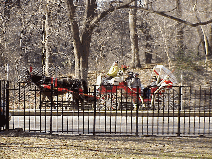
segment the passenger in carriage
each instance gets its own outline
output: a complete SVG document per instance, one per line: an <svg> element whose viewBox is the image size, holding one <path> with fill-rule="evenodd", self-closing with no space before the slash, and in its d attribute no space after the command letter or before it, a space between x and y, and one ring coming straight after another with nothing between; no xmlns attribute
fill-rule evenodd
<svg viewBox="0 0 213 159"><path fill-rule="evenodd" d="M140 78L138 77L139 75L140 74L136 73L134 74L134 78L131 79L130 87L133 88L137 88L138 85L140 89L141 89L142 91L143 87L141 84Z"/></svg>
<svg viewBox="0 0 213 159"><path fill-rule="evenodd" d="M157 85L157 78L158 77L154 76L153 75L150 85L146 86L150 88L152 87L156 87Z"/></svg>
<svg viewBox="0 0 213 159"><path fill-rule="evenodd" d="M134 72L128 72L128 75L126 79L125 78L125 82L128 84L126 85L130 87L132 77L133 78L134 78L133 73Z"/></svg>
<svg viewBox="0 0 213 159"><path fill-rule="evenodd" d="M145 89L144 87L143 96L145 98L150 98L150 94L154 92L156 89L154 88L157 88L157 81L158 81L156 76L153 76L151 80L150 86L149 84Z"/></svg>
<svg viewBox="0 0 213 159"><path fill-rule="evenodd" d="M109 80L117 76L117 74L119 70L118 65L118 61L115 61L111 67L108 73L107 74L108 78L107 76L107 80Z"/></svg>
<svg viewBox="0 0 213 159"><path fill-rule="evenodd" d="M169 75L168 75L166 76L165 77L165 78L161 80L161 82L156 85L159 86L155 88L157 89L153 89L152 88L151 93L155 94L159 92L162 88L171 88L173 84L170 79Z"/></svg>
<svg viewBox="0 0 213 159"><path fill-rule="evenodd" d="M171 88L173 84L171 81L169 76L167 76L169 75L165 76L164 80L163 80L157 85L161 87L158 88L161 89L163 87Z"/></svg>

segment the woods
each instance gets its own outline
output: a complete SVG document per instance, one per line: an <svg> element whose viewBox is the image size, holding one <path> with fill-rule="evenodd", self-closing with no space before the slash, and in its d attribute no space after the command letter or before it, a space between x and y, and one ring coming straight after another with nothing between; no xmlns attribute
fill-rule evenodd
<svg viewBox="0 0 213 159"><path fill-rule="evenodd" d="M212 0L169 1L143 0L139 1L131 0L118 1L82 0L75 1L71 0L44 0L46 1L36 0L31 1L19 0L15 1L9 0L1 1L0 9L1 11L0 18L0 49L1 55L0 59L2 68L7 64L10 66L11 80L18 78L24 68L31 66L38 68L40 74L50 75L50 74L66 76L68 74L74 74L76 78L87 79L89 71L93 71L102 72L107 70L114 60L119 60L123 64L136 68L140 68L149 63L157 63L168 64L180 70L187 79L189 75L196 76L199 71L211 67L212 37L212 13ZM1 71L3 80L5 74Z"/></svg>

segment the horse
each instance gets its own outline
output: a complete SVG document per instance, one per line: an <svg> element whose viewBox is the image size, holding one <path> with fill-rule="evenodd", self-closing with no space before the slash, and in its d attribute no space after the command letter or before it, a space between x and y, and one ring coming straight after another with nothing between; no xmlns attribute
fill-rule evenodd
<svg viewBox="0 0 213 159"><path fill-rule="evenodd" d="M73 100L75 109L79 109L79 100L81 103L81 108L83 111L84 107L84 100L88 99L87 98L88 90L87 82L85 80L81 79L74 79L66 77L67 78L61 78L47 77L43 75L41 76L31 73L33 72L26 71L27 76L26 81L27 85L28 85L32 82L33 83L39 88L42 95L43 96L41 102L40 107L41 107L46 97L51 101L51 100L54 96L63 95L69 93L71 93L73 97L72 96ZM55 108L55 104L53 103L54 104L54 108ZM53 87L53 88L51 87L52 85Z"/></svg>

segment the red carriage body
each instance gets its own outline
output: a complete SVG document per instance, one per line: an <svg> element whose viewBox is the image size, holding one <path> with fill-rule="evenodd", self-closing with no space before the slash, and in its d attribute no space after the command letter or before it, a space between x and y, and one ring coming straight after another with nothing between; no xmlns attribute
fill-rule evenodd
<svg viewBox="0 0 213 159"><path fill-rule="evenodd" d="M139 102L142 108L148 106L156 107L155 105L161 106L160 110L161 108L162 110L165 106L167 101L167 107L171 107L172 106L168 106L173 104L174 107L174 103L168 102L168 98L173 99L175 95L177 97L175 90L173 90L173 84L177 83L175 77L170 70L161 65L158 65L153 68L153 72L151 76L157 75L160 79L159 85L152 87L149 88L147 92L143 92L144 90L133 88L129 87L122 77L119 78L121 79L115 82L117 84L109 83L108 85L104 85L100 84L100 86L98 90L100 97L100 102L106 109L106 104L108 103L111 105L107 108L110 109L116 109L117 104L115 103L119 102L118 96L127 98L127 97L131 98L131 102L135 103ZM166 77L170 77L167 80Z"/></svg>

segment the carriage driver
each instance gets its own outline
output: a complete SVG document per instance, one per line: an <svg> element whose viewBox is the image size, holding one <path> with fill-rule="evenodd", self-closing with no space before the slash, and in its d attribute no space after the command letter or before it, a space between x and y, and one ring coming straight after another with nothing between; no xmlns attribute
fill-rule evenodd
<svg viewBox="0 0 213 159"><path fill-rule="evenodd" d="M106 79L109 80L113 78L116 77L119 70L118 65L118 61L115 61L111 67L108 73L107 74L109 77Z"/></svg>

